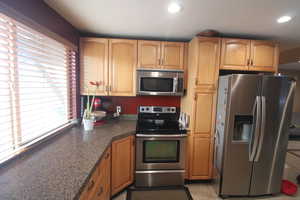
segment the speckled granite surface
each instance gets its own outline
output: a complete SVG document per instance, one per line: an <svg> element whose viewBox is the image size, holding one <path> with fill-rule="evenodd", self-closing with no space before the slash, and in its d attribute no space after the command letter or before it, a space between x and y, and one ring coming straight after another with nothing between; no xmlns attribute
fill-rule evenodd
<svg viewBox="0 0 300 200"><path fill-rule="evenodd" d="M29 152L17 159L0 168L0 200L68 200L74 199L88 178L95 165L99 160L105 150L113 140L135 133L136 121L121 120L119 121L114 121L97 128L92 133L85 133L80 127L75 127L70 130L47 141L39 145Z"/></svg>

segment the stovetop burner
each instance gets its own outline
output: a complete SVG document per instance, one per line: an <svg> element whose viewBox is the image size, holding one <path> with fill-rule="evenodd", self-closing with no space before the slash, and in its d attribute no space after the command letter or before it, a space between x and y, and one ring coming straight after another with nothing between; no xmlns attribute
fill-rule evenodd
<svg viewBox="0 0 300 200"><path fill-rule="evenodd" d="M144 106L141 106L139 110L138 117L137 127L136 128L137 134L185 134L186 130L181 128L179 123L178 120L178 112L175 111L178 110L174 107L156 107L152 106L148 107Z"/></svg>

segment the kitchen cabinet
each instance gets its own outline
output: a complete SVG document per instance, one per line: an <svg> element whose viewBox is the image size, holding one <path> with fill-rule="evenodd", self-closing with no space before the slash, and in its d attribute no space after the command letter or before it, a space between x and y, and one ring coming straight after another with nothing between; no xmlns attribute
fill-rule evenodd
<svg viewBox="0 0 300 200"><path fill-rule="evenodd" d="M214 122L214 117L216 98L216 92L211 92L203 93L205 92L195 93L194 112L193 117L194 124L193 131L194 135L198 135L200 134L209 137L213 134L212 131L212 125Z"/></svg>
<svg viewBox="0 0 300 200"><path fill-rule="evenodd" d="M129 185L133 183L134 165L135 161L134 157L135 153L135 140L134 136L128 136L128 137L115 141L112 144L112 178L111 187L112 195L113 195L119 192L125 188Z"/></svg>
<svg viewBox="0 0 300 200"><path fill-rule="evenodd" d="M250 40L238 39L233 39L223 38L222 41L222 52L220 69L237 70L248 70L250 55Z"/></svg>
<svg viewBox="0 0 300 200"><path fill-rule="evenodd" d="M182 69L183 71L184 53L184 43L182 42L162 42L161 49L162 49L161 60L161 68L164 69Z"/></svg>
<svg viewBox="0 0 300 200"><path fill-rule="evenodd" d="M110 191L111 187L110 183L111 175L111 149L110 147L104 152L103 157L100 162L95 168L95 169L90 178L86 186L80 196L80 200L106 200L110 199Z"/></svg>
<svg viewBox="0 0 300 200"><path fill-rule="evenodd" d="M108 95L111 96L135 96L136 78L137 52L137 40L115 39L87 38L82 38L80 47L81 55L81 95L94 94L104 96ZM89 84L90 81L97 81L102 84L97 88Z"/></svg>
<svg viewBox="0 0 300 200"><path fill-rule="evenodd" d="M272 71L277 71L279 56L278 44L268 41L258 41L252 40L251 43L251 62L249 68L249 70L256 71L269 71L274 72Z"/></svg>
<svg viewBox="0 0 300 200"><path fill-rule="evenodd" d="M205 179L212 179L212 157L213 159L212 142L214 137L216 108L216 99L219 70L220 50L221 42L221 38L196 37L189 43L188 62L188 86L186 94L181 101L181 111L187 113L190 117L189 135L187 145L187 150L188 160L186 168L187 173L186 178L190 180Z"/></svg>
<svg viewBox="0 0 300 200"><path fill-rule="evenodd" d="M109 92L111 96L135 96L136 84L135 85L136 80L136 76L137 54L137 40L114 39L110 39L109 42L109 82L110 88Z"/></svg>
<svg viewBox="0 0 300 200"><path fill-rule="evenodd" d="M94 38L81 38L80 43L80 59L81 63L80 64L81 67L80 74L81 79L80 84L81 85L80 90L81 95L87 95L89 92L96 93L96 95L108 95L107 91L108 79L108 39ZM96 88L90 84L91 80L93 82L98 81L102 83L98 88Z"/></svg>
<svg viewBox="0 0 300 200"><path fill-rule="evenodd" d="M138 67L141 68L147 68L151 69L160 68L160 64L161 48L161 42L159 41L153 41L139 40L138 43Z"/></svg>
<svg viewBox="0 0 300 200"><path fill-rule="evenodd" d="M195 136L193 136L193 143L190 156L190 165L189 175L190 179L208 179L212 178L213 162L212 152L213 148L213 143L211 142L211 138L206 138Z"/></svg>
<svg viewBox="0 0 300 200"><path fill-rule="evenodd" d="M222 51L220 69L227 70L258 71L273 72L277 71L279 55L278 57L278 44L270 41L256 40L234 39L222 38Z"/></svg>
<svg viewBox="0 0 300 200"><path fill-rule="evenodd" d="M184 68L184 42L169 42L153 41L149 41L142 40L138 41L138 66L139 68L160 69L179 69L183 70Z"/></svg>
<svg viewBox="0 0 300 200"><path fill-rule="evenodd" d="M196 59L197 59L197 64L196 79L195 81L196 87L200 88L202 87L207 88L216 89L218 83L219 67L218 68L220 61L220 52L221 42L219 38L209 38L201 37L203 38L198 38L197 43L198 41L198 47Z"/></svg>

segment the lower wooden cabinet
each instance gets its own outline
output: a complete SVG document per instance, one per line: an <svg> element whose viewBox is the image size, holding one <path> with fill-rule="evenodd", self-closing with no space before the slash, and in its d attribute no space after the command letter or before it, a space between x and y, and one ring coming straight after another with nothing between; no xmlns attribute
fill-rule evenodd
<svg viewBox="0 0 300 200"><path fill-rule="evenodd" d="M135 153L135 140L134 136L130 136L113 142L112 145L112 186L111 184L112 195L113 195L119 192L129 185L133 183L134 166L135 161L134 157Z"/></svg>
<svg viewBox="0 0 300 200"><path fill-rule="evenodd" d="M108 148L104 154L104 155L100 162L96 167L96 168L86 186L81 194L80 199L81 200L106 200L110 199L111 181L110 183L111 175L111 148Z"/></svg>
<svg viewBox="0 0 300 200"><path fill-rule="evenodd" d="M191 136L190 141L191 145L189 150L189 168L188 179L192 180L203 179L210 179L212 178L213 160L213 143L211 139L212 138L208 138L196 136Z"/></svg>

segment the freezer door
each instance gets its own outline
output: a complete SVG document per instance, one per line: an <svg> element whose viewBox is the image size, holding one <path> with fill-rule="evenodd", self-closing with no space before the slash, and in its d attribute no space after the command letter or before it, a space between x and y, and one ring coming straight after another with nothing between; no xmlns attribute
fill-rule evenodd
<svg viewBox="0 0 300 200"><path fill-rule="evenodd" d="M252 164L251 157L253 157L253 153L257 144L255 141L255 127L260 127L260 121L259 119L261 111L261 104L260 97L262 76L254 75L229 75L230 80L228 94L229 95L226 112L226 121L224 135L224 154L223 167L221 173L221 188L220 195L248 195L249 192L252 168Z"/></svg>
<svg viewBox="0 0 300 200"><path fill-rule="evenodd" d="M262 118L259 141L254 159L252 177L250 191L250 195L259 195L279 193L280 191L281 181L284 168L286 151L288 142L288 127L291 119L292 105L293 105L294 89L295 83L287 77L269 76L264 76L262 84Z"/></svg>

